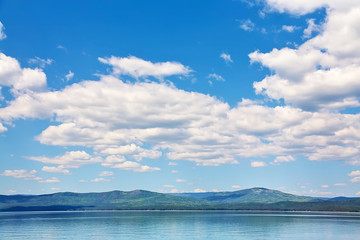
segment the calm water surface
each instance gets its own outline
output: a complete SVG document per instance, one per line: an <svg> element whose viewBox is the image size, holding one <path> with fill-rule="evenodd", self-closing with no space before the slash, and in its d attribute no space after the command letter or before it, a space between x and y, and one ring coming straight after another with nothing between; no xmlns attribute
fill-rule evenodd
<svg viewBox="0 0 360 240"><path fill-rule="evenodd" d="M355 240L360 239L360 214L328 213L284 213L244 212L230 211L226 212L212 211L91 211L89 212L34 212L0 213L0 239L34 239L38 240L45 239L119 239L123 240L152 239L214 239L221 240L234 239L259 240L263 239L290 240L318 239L345 240Z"/></svg>

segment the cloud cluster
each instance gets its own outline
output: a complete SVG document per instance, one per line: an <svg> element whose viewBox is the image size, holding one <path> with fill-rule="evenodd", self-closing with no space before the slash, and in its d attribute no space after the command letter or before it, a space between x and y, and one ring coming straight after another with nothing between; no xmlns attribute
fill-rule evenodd
<svg viewBox="0 0 360 240"><path fill-rule="evenodd" d="M0 40L2 40L6 38L7 37L4 31L5 28L2 22L0 22Z"/></svg>
<svg viewBox="0 0 360 240"><path fill-rule="evenodd" d="M335 111L350 107L359 107L360 85L358 78L360 71L360 44L358 40L360 36L358 25L360 18L360 4L355 1L346 1L348 5L341 1L297 1L267 0L269 6L281 12L286 11L293 13L305 14L321 6L328 7L326 21L320 26L316 25L313 18L308 20L308 28L304 30L305 37L310 37L314 31L322 31L318 35L310 39L295 49L285 48L273 50L267 53L254 52L249 55L252 63L257 62L269 68L274 74L266 77L262 81L253 83L256 93L265 95L270 98L278 100L282 99L288 104L310 111L327 110Z"/></svg>
<svg viewBox="0 0 360 240"><path fill-rule="evenodd" d="M30 171L23 169L19 169L21 170L6 170L2 173L0 174L1 176L5 176L17 178L22 178L26 180L32 180L37 181L41 183L55 183L59 182L59 179L55 177L49 178L51 179L45 179L36 176L37 171L36 170L32 170Z"/></svg>
<svg viewBox="0 0 360 240"><path fill-rule="evenodd" d="M38 91L45 90L46 86L46 75L42 70L37 68L33 69L29 68L22 68L17 60L2 53L0 53L0 87L3 86L10 87L12 94L17 96L21 94L26 93L33 91Z"/></svg>

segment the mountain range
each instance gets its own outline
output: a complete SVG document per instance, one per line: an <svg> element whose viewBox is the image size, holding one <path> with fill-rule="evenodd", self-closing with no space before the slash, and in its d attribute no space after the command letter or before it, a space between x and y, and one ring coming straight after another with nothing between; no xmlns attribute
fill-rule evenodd
<svg viewBox="0 0 360 240"><path fill-rule="evenodd" d="M252 188L230 192L183 193L169 194L153 192L143 190L125 191L116 191L97 193L83 193L63 192L51 194L37 195L0 195L0 211L43 211L66 210L263 210L286 211L360 211L360 198L353 198L339 197L326 199L295 195L265 188Z"/></svg>

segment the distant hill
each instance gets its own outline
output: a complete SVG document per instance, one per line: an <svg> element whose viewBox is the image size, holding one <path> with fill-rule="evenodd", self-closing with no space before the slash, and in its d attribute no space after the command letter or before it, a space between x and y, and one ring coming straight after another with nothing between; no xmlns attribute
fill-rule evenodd
<svg viewBox="0 0 360 240"><path fill-rule="evenodd" d="M231 192L165 194L141 190L127 191L115 191L99 193L76 193L68 192L40 195L0 195L0 211L25 211L94 210L278 210L282 211L286 210L291 211L360 211L360 199L340 197L326 200L303 196L297 196L279 191L262 188L254 188Z"/></svg>
<svg viewBox="0 0 360 240"><path fill-rule="evenodd" d="M273 203L285 201L303 202L316 201L320 199L310 197L293 195L293 194L286 193L276 190L272 190L264 188L253 188L231 192L222 192L200 193L184 193L174 194L175 196L188 197L199 199L202 199L223 204L225 203L229 204L248 203Z"/></svg>

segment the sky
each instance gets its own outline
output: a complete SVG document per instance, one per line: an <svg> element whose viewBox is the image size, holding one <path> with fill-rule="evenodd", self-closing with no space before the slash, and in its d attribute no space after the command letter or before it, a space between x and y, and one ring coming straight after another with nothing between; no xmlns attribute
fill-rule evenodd
<svg viewBox="0 0 360 240"><path fill-rule="evenodd" d="M177 192L232 191L254 187L263 187L300 195L327 197L360 196L360 0L221 0L156 0L88 1L4 0L0 2L0 194L44 194L58 192L97 192L141 189L166 193Z"/></svg>

